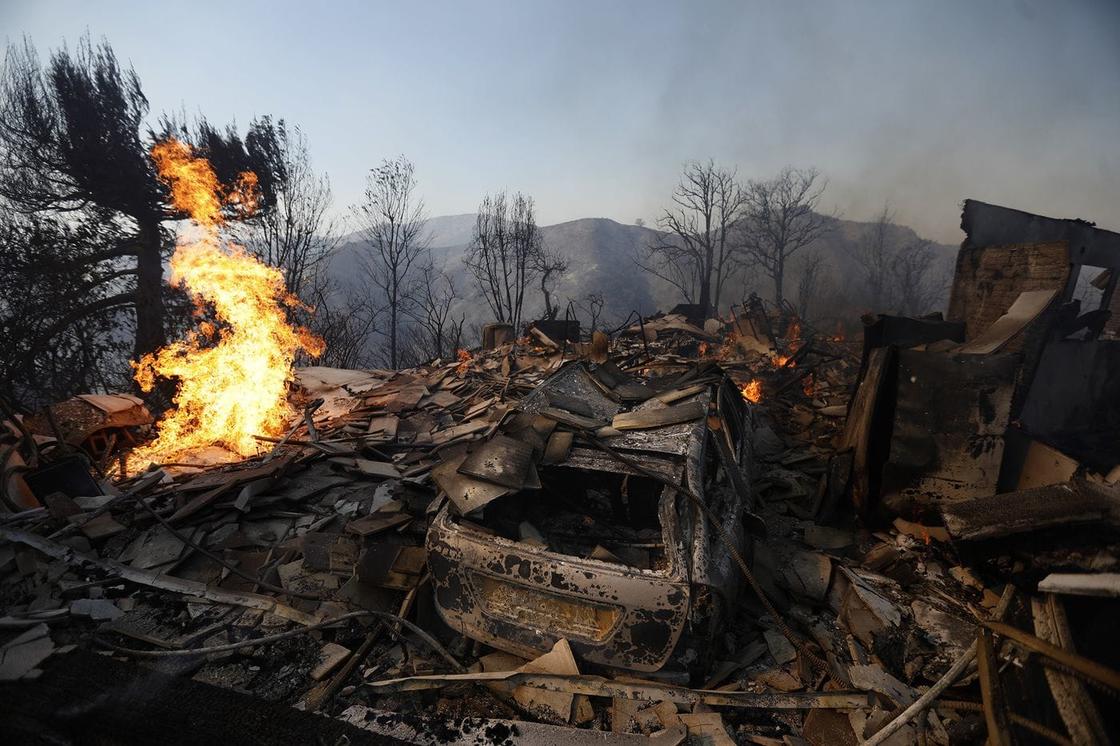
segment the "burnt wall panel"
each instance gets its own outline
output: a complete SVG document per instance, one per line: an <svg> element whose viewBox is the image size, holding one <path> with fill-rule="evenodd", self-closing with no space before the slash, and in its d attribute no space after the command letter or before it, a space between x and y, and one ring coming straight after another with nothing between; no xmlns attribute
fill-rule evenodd
<svg viewBox="0 0 1120 746"><path fill-rule="evenodd" d="M971 355L951 355L903 349L899 354L897 395L888 463L883 468L882 489L884 503L894 512L907 513L935 503L954 501L993 493L997 483L1009 416L1014 374L1021 361L1017 354Z"/></svg>
<svg viewBox="0 0 1120 746"><path fill-rule="evenodd" d="M1091 342L1076 340L1065 340L1051 343L1043 353L1021 415L1022 426L1028 434L1095 468L1106 471L1118 461L1116 442L1120 442L1120 390L1115 383L1120 377L1120 341L1106 340Z"/></svg>
<svg viewBox="0 0 1120 746"><path fill-rule="evenodd" d="M1104 328L1104 336L1116 338L1120 336L1120 287L1113 292L1111 300L1108 306L1111 315ZM1092 309L1082 309L1086 311Z"/></svg>
<svg viewBox="0 0 1120 746"><path fill-rule="evenodd" d="M967 246L962 247L958 257L947 320L965 323L965 339L971 339L988 327L1008 310L1020 293L1031 290L1063 289L1070 275L1068 244L1063 241L1049 243L1000 245L976 248ZM1013 338L1003 350L1007 352L1016 352L1022 350L1023 342L1022 338Z"/></svg>

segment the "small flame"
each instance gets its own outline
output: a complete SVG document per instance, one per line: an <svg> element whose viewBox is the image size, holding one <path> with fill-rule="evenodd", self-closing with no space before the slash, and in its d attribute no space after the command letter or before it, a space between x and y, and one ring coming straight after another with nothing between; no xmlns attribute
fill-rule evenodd
<svg viewBox="0 0 1120 746"><path fill-rule="evenodd" d="M708 345L706 341L701 341L698 346L698 356L702 358L707 354L708 350Z"/></svg>
<svg viewBox="0 0 1120 746"><path fill-rule="evenodd" d="M801 336L801 323L799 318L794 317L790 323L786 335L787 341L791 344L800 340Z"/></svg>
<svg viewBox="0 0 1120 746"><path fill-rule="evenodd" d="M803 393L810 398L814 398L816 391L816 385L813 374L809 374L803 379L802 386Z"/></svg>
<svg viewBox="0 0 1120 746"><path fill-rule="evenodd" d="M461 376L466 373L473 359L472 354L466 349L458 349L457 354L459 362L456 368L456 373Z"/></svg>
<svg viewBox="0 0 1120 746"><path fill-rule="evenodd" d="M790 356L776 353L771 356L772 367L779 368L786 366L790 359ZM790 364L789 367L795 367L796 364Z"/></svg>
<svg viewBox="0 0 1120 746"><path fill-rule="evenodd" d="M217 322L203 321L185 337L134 363L135 377L143 391L152 391L158 377L178 379L175 407L157 423L157 439L133 451L133 456L146 461L166 462L188 452L218 444L245 456L257 452L256 435L279 435L294 413L287 401L287 384L291 381L293 360L300 350L317 357L323 350L323 342L305 329L288 325L284 306L299 306L299 301L286 292L282 274L220 238L219 229L224 222L223 206L252 210L259 200L255 174L244 172L233 189L223 190L208 160L194 156L188 145L172 138L153 147L152 156L161 177L171 188L172 205L187 213L204 234L198 241L181 241L170 261L170 284L187 288L196 306L196 315L208 315Z"/></svg>
<svg viewBox="0 0 1120 746"><path fill-rule="evenodd" d="M762 383L760 379L755 378L748 383L742 386L741 393L744 399L753 403L759 403L762 399Z"/></svg>

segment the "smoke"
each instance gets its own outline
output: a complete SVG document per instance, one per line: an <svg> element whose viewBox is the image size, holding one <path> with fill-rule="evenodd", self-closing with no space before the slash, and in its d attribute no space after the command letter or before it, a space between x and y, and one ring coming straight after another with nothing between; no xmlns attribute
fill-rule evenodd
<svg viewBox="0 0 1120 746"><path fill-rule="evenodd" d="M132 7L74 6L59 14L29 3L8 22L12 39L25 32L42 43L85 31L105 36L137 67L158 112L188 100L207 113L246 119L265 111L300 123L309 138L317 166L331 174L339 207L359 202L366 168L392 153L406 153L416 164L430 215L472 212L483 194L505 187L534 195L542 225L605 215L623 222L655 218L667 203L685 160L713 158L748 178L768 178L785 164L819 167L832 181L825 199L848 219L867 220L888 200L900 222L939 242L958 242L959 202L969 196L1053 216L1080 216L1114 228L1120 181L1120 4L1113 0L940 0L934 3L887 0L793 0L783 3L747 3L740 0L620 0L608 3L499 3L379 5L288 13L262 28L259 8L239 6L203 30L156 4ZM198 67L167 65L166 48L205 42ZM269 66L205 67L235 46L246 59L271 59ZM277 37L285 38L286 55L275 56ZM369 28L378 28L378 45L369 45Z"/></svg>
<svg viewBox="0 0 1120 746"><path fill-rule="evenodd" d="M667 52L679 63L667 74L656 120L667 124L651 136L660 150L677 154L681 159L709 157L739 165L742 176L766 177L786 163L818 166L831 180L827 197L846 219L868 220L889 200L900 222L937 241L959 242L959 202L971 197L1059 217L1084 217L1120 229L1120 219L1113 218L1120 195L1120 151L1114 140L1120 132L1120 4L1105 2L1048 3L1024 0L987 3L844 3L785 8L764 14L739 6L720 8L726 15L709 21L706 35L679 34L682 49ZM665 194L647 198L655 214ZM724 93L714 103L716 86Z"/></svg>

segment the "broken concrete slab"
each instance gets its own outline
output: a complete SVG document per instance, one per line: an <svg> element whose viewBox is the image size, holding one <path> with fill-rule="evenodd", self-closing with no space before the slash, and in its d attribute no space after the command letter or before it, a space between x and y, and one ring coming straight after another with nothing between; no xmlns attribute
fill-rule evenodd
<svg viewBox="0 0 1120 746"><path fill-rule="evenodd" d="M31 675L36 668L54 652L55 646L51 639L48 626L41 623L18 635L0 648L0 681L12 681Z"/></svg>
<svg viewBox="0 0 1120 746"><path fill-rule="evenodd" d="M781 568L782 576L788 589L795 594L816 602L824 602L832 575L832 562L826 555L815 552L796 552L789 557L787 563Z"/></svg>
<svg viewBox="0 0 1120 746"><path fill-rule="evenodd" d="M94 621L103 621L117 619L125 614L112 600L102 598L96 599L89 598L87 599L77 599L71 602L69 607L70 613L76 616L89 618Z"/></svg>
<svg viewBox="0 0 1120 746"><path fill-rule="evenodd" d="M781 665L793 661L796 657L797 653L795 648L780 631L768 629L763 632L763 636L771 655L777 664Z"/></svg>

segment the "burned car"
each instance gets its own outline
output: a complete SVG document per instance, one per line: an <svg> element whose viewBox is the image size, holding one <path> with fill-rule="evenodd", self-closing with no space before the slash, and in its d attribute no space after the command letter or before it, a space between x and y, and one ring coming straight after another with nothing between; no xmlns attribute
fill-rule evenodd
<svg viewBox="0 0 1120 746"><path fill-rule="evenodd" d="M752 424L751 412L736 386L715 367L660 390L627 380L616 367L569 363L529 394L490 440L447 454L432 476L449 498L433 519L427 535L428 562L433 576L437 606L445 622L457 631L502 650L532 659L564 637L576 655L588 662L637 671L702 667L743 583L724 540L689 497L668 483L681 485L703 500L742 556L749 558L749 533L744 529ZM610 450L596 446L601 435Z"/></svg>

